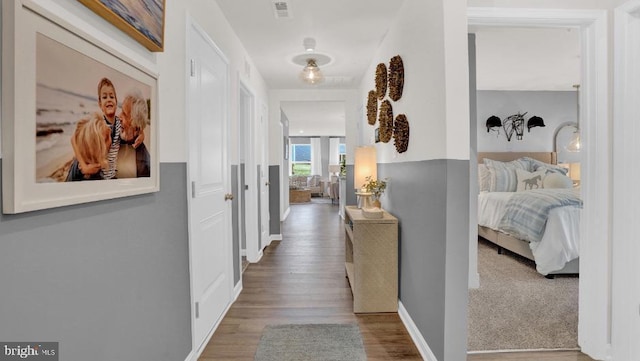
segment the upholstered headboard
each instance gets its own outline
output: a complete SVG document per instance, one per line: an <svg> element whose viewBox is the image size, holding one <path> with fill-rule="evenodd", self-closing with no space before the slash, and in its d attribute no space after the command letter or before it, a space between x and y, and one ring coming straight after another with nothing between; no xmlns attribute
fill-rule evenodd
<svg viewBox="0 0 640 361"><path fill-rule="evenodd" d="M556 152L478 152L478 163L483 163L483 159L486 158L504 162L514 160L523 157L529 157L546 163L553 164L557 164L557 156Z"/></svg>

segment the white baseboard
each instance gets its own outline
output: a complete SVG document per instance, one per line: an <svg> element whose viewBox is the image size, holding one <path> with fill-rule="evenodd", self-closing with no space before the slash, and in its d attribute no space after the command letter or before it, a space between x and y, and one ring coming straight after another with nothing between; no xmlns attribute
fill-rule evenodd
<svg viewBox="0 0 640 361"><path fill-rule="evenodd" d="M290 207L287 207L287 208L283 214L281 221L284 222L288 216L290 212Z"/></svg>
<svg viewBox="0 0 640 361"><path fill-rule="evenodd" d="M418 349L424 361L437 361L437 360L427 343L410 316L400 300L398 302L398 314L410 335L414 343Z"/></svg>
<svg viewBox="0 0 640 361"><path fill-rule="evenodd" d="M282 241L283 238L282 234L273 234L271 235L270 236L270 243L274 241Z"/></svg>

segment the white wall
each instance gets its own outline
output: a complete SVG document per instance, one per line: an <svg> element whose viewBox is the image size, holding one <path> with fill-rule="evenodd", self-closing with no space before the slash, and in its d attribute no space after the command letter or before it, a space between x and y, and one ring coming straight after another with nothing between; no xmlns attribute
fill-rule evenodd
<svg viewBox="0 0 640 361"><path fill-rule="evenodd" d="M215 1L193 0L184 1L166 1L165 51L157 55L158 59L158 68L161 74L160 85L160 159L164 162L183 162L187 160L185 113L185 91L187 70L185 41L186 37L186 19L188 15L205 30L229 61L230 78L230 101L229 112L231 124L230 135L230 155L231 163L238 163L238 93L240 78L255 95L257 103L254 109L259 109L260 102L267 103L267 89L265 83ZM248 65L249 74L245 73L245 61Z"/></svg>
<svg viewBox="0 0 640 361"><path fill-rule="evenodd" d="M411 6L404 6L374 57L373 61L365 72L365 77L360 89L360 97L363 107L366 103L368 91L375 89L375 69L378 63L384 63L389 67L389 61L394 55L402 56L405 72L403 96L399 101L391 101L394 117L400 114L406 114L410 127L410 140L408 150L404 153L397 153L392 140L388 144L377 143L378 162L387 163L434 159L469 159L468 141L459 141L469 139L468 108L459 104L468 104L468 72L460 69L467 69L466 21L459 16L467 10L460 2L445 2L444 4L430 2L418 6L427 7L426 12L435 15L426 22L421 11L411 11ZM374 129L380 125L369 126L364 115L359 119L361 144L374 144ZM420 34L413 37L406 34Z"/></svg>

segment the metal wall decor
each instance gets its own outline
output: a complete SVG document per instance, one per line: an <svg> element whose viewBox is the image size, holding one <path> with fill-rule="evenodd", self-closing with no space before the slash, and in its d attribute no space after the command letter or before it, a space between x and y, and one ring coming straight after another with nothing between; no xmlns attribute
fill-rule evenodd
<svg viewBox="0 0 640 361"><path fill-rule="evenodd" d="M405 114L399 114L396 118L394 124L394 142L396 149L398 153L402 153L407 151L409 142L409 136L410 132L409 123Z"/></svg>
<svg viewBox="0 0 640 361"><path fill-rule="evenodd" d="M391 58L389 68L389 97L394 101L398 101L401 97L403 92L404 80L404 70L402 58L398 55Z"/></svg>
<svg viewBox="0 0 640 361"><path fill-rule="evenodd" d="M514 132L516 133L516 139L522 140L524 128L524 115L528 114L526 112L523 114L517 113L506 118L503 122L503 128L508 141L510 141L512 137Z"/></svg>
<svg viewBox="0 0 640 361"><path fill-rule="evenodd" d="M375 125L378 109L377 96L376 91L372 90L370 90L368 94L367 107L367 116L368 124L371 125Z"/></svg>
<svg viewBox="0 0 640 361"><path fill-rule="evenodd" d="M392 106L389 100L385 100L381 103L380 108L379 120L380 126L379 125L380 132L379 130L380 141L384 143L388 143L391 139L393 134L393 126L394 128L393 119L393 113Z"/></svg>
<svg viewBox="0 0 640 361"><path fill-rule="evenodd" d="M388 83L387 74L387 66L383 63L379 63L376 68L375 80L375 84L377 96L379 100L383 100L386 94L387 90L387 81Z"/></svg>

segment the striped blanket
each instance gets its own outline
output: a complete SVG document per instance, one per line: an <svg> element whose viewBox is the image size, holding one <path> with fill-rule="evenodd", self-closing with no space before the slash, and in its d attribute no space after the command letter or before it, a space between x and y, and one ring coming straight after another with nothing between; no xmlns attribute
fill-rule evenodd
<svg viewBox="0 0 640 361"><path fill-rule="evenodd" d="M577 206L582 209L582 201L579 197L578 193L573 189L538 189L527 191L515 192L508 201L505 207L505 212L499 223L499 228L503 231L515 237L532 242L540 242L544 233L549 212L556 207L571 206Z"/></svg>

